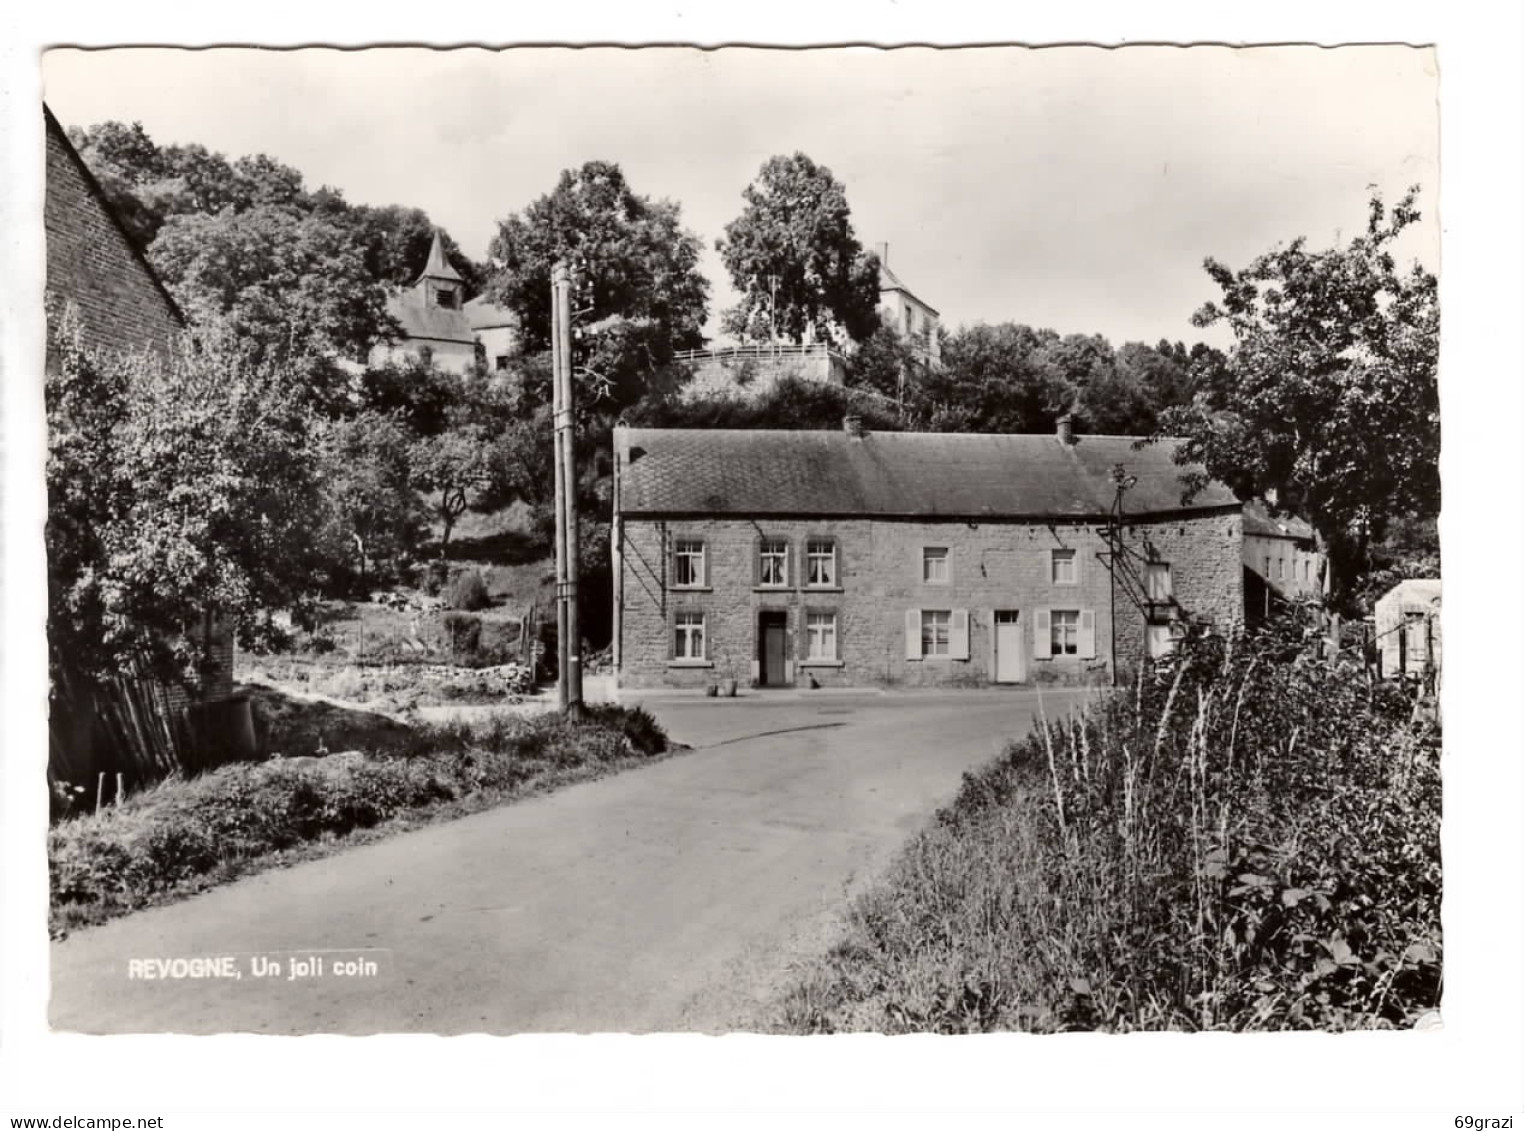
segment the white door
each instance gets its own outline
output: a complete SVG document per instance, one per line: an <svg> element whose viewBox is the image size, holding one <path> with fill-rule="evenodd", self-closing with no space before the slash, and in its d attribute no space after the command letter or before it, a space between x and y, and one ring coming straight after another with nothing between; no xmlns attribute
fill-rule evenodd
<svg viewBox="0 0 1524 1131"><path fill-rule="evenodd" d="M1023 682L1025 677L1025 662L1019 614L1016 610L995 610L995 681L1002 683L1014 683Z"/></svg>

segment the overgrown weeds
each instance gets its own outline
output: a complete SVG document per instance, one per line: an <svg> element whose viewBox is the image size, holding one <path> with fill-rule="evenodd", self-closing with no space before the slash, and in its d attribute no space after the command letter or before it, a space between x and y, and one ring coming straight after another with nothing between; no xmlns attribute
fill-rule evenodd
<svg viewBox="0 0 1524 1131"><path fill-rule="evenodd" d="M1412 722L1411 704L1359 670L1302 656L1290 625L1250 638L1193 645L1168 677L1149 678L1097 702L1084 717L1052 718L965 783L957 799L909 846L884 884L852 905L846 940L801 976L769 1023L783 1031L1192 1030L1403 1028L1440 1002L1440 737L1432 725Z"/></svg>
<svg viewBox="0 0 1524 1131"><path fill-rule="evenodd" d="M555 714L525 718L502 713L478 722L419 728L409 752L289 758L229 765L192 779L168 779L112 807L59 824L49 834L51 928L55 937L154 904L350 839L365 830L404 825L476 810L535 791L582 780L661 755L669 748L665 734L648 713L605 704L575 723Z"/></svg>

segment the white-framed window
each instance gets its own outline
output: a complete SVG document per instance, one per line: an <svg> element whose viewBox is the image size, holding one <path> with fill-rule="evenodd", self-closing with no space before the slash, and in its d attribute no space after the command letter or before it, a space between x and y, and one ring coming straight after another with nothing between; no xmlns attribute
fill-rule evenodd
<svg viewBox="0 0 1524 1131"><path fill-rule="evenodd" d="M837 569L836 544L832 539L812 538L806 542L806 585L813 587L835 587L837 583Z"/></svg>
<svg viewBox="0 0 1524 1131"><path fill-rule="evenodd" d="M787 570L789 551L787 540L770 538L761 540L759 544L758 584L762 586L782 587L788 584Z"/></svg>
<svg viewBox="0 0 1524 1131"><path fill-rule="evenodd" d="M1164 603L1172 600L1172 573L1170 564L1165 562L1148 562L1145 566L1145 582L1147 599L1152 602Z"/></svg>
<svg viewBox="0 0 1524 1131"><path fill-rule="evenodd" d="M673 564L673 586L681 588L693 588L705 586L706 568L706 551L705 544L702 540L690 538L679 538L674 541Z"/></svg>
<svg viewBox="0 0 1524 1131"><path fill-rule="evenodd" d="M923 583L947 585L950 581L950 551L948 547L923 547L922 558L922 571Z"/></svg>
<svg viewBox="0 0 1524 1131"><path fill-rule="evenodd" d="M705 613L697 611L680 611L675 614L674 623L674 658L678 660L704 660L706 638L705 629Z"/></svg>
<svg viewBox="0 0 1524 1131"><path fill-rule="evenodd" d="M1075 585L1078 581L1078 563L1076 550L1066 548L1056 548L1051 550L1050 575L1052 583L1056 585Z"/></svg>
<svg viewBox="0 0 1524 1131"><path fill-rule="evenodd" d="M1278 580L1285 580L1285 563L1283 557L1276 557L1276 576Z"/></svg>
<svg viewBox="0 0 1524 1131"><path fill-rule="evenodd" d="M836 661L838 657L837 630L837 615L833 612L807 612L806 620L807 659L814 661Z"/></svg>
<svg viewBox="0 0 1524 1131"><path fill-rule="evenodd" d="M950 656L951 625L952 615L951 610L921 610L921 656Z"/></svg>
<svg viewBox="0 0 1524 1131"><path fill-rule="evenodd" d="M1066 655L1077 655L1079 650L1079 630L1080 614L1079 610L1066 610L1054 609L1051 613L1050 653L1055 656Z"/></svg>
<svg viewBox="0 0 1524 1131"><path fill-rule="evenodd" d="M495 357L495 371L507 371L509 367L510 357L508 354L500 354Z"/></svg>

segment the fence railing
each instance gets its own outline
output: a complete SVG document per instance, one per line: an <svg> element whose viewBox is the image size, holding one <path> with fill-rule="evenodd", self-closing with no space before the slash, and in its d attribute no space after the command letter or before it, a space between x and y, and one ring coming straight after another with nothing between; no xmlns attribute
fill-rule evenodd
<svg viewBox="0 0 1524 1131"><path fill-rule="evenodd" d="M675 360L701 360L735 358L782 358L786 357L807 358L824 357L845 360L845 356L839 351L827 345L816 343L807 344L785 343L753 343L745 345L676 351L674 355Z"/></svg>

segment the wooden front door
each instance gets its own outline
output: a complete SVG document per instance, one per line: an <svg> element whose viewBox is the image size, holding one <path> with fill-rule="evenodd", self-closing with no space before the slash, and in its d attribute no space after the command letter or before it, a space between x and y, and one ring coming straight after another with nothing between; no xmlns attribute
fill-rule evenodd
<svg viewBox="0 0 1524 1131"><path fill-rule="evenodd" d="M1002 683L1018 683L1025 681L1025 659L1019 615L1017 610L996 610L994 615L995 627L995 681Z"/></svg>
<svg viewBox="0 0 1524 1131"><path fill-rule="evenodd" d="M783 612L765 612L760 614L759 625L759 658L761 662L761 685L766 686L783 686L789 683L786 642L787 632L787 614Z"/></svg>

